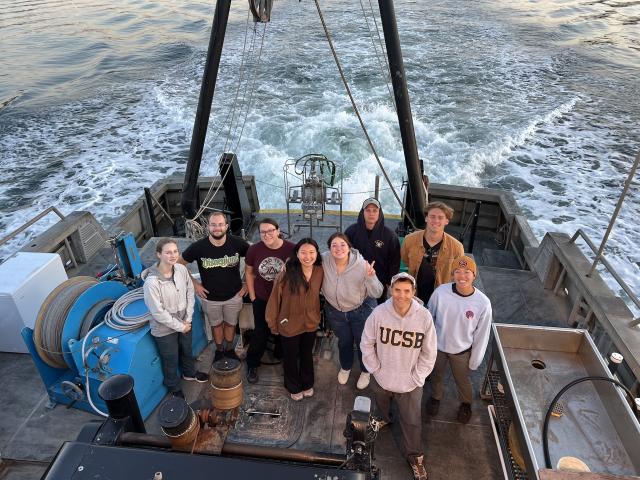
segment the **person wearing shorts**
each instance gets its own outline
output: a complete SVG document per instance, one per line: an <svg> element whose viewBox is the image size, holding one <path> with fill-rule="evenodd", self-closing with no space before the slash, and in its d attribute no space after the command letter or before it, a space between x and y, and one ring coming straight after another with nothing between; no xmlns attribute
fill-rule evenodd
<svg viewBox="0 0 640 480"><path fill-rule="evenodd" d="M242 308L243 298L247 291L240 274L240 259L246 256L249 244L241 238L228 234L228 223L224 212L211 212L208 221L208 236L192 244L183 253L179 263L186 265L194 261L197 262L201 280L192 279L196 295L200 298L209 340L213 337L216 347L214 362L224 357L238 359L233 349L233 345L240 312Z"/></svg>

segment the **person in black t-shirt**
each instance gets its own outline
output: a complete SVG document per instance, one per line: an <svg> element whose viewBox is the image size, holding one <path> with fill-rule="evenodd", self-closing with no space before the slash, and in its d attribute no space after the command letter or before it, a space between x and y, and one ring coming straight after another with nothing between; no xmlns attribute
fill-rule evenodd
<svg viewBox="0 0 640 480"><path fill-rule="evenodd" d="M208 236L192 244L183 253L179 263L186 264L197 261L201 282L192 278L196 295L200 298L205 319L209 328L206 328L207 336L211 341L211 329L216 347L214 362L224 356L237 359L233 346L240 310L242 309L242 298L246 292L246 286L242 281L240 273L240 258L245 256L250 245L242 238L227 234L228 226L226 215L221 212L211 212L208 221ZM226 339L226 349L224 344Z"/></svg>

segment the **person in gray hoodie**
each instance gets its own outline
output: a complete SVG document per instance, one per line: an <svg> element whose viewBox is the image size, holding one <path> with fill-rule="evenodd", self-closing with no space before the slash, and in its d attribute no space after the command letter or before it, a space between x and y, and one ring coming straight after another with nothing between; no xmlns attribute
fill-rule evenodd
<svg viewBox="0 0 640 480"><path fill-rule="evenodd" d="M156 252L159 262L142 272L144 299L151 315L150 324L151 334L155 341L160 358L163 372L163 383L174 396L183 396L177 371L180 363L183 379L202 383L208 380L208 374L196 371L192 350L191 325L195 302L193 283L186 267L177 263L180 256L176 242L168 238L161 238L156 245Z"/></svg>
<svg viewBox="0 0 640 480"><path fill-rule="evenodd" d="M332 329L338 338L339 356L341 369L338 374L338 382L343 385L347 383L354 360L354 342L357 348L361 372L357 385L358 390L366 388L370 380L370 375L362 361L362 356L359 346L363 328L366 319L376 305L376 299L383 293L383 285L377 278L373 263L367 262L357 250L353 249L347 236L342 233L334 233L327 242L330 251L322 254L324 277L321 291L325 298L325 315Z"/></svg>
<svg viewBox="0 0 640 480"><path fill-rule="evenodd" d="M382 427L389 422L389 415L391 400L397 401L403 448L415 479L426 480L427 476L421 442L422 430L421 402L424 383L434 366L437 354L437 345L436 332L431 315L418 299L414 298L416 291L415 278L403 272L393 276L390 284L391 298L384 303L376 307L367 320L362 335L360 346L364 364L375 380L372 384Z"/></svg>

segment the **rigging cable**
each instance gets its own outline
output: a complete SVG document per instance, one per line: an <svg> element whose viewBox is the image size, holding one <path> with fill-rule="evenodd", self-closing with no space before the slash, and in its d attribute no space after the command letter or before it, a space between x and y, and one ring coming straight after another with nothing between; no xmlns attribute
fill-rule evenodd
<svg viewBox="0 0 640 480"><path fill-rule="evenodd" d="M238 95L244 74L244 67L248 32L249 28L249 13L248 11L245 27L245 34L239 70L236 92L232 105L223 123L230 126L227 135L223 152L229 141L231 133L231 123L229 120L235 113ZM202 228L197 224L197 220L202 214L206 208L213 200L221 187L226 176L226 173L222 180L218 185L212 195L211 193L215 185L212 181L203 202L196 213L193 219L186 219L187 236L192 238L191 234L195 232L202 232ZM223 127L221 127L216 138L216 142L219 137Z"/></svg>
<svg viewBox="0 0 640 480"><path fill-rule="evenodd" d="M384 60L385 66L382 65L371 29L370 29L366 11L362 0L360 0L360 3L367 28L374 50L376 58L378 64L387 89L390 97L391 103L395 111L397 111L395 100L390 83L390 79L389 66L383 46L372 5L370 0L369 1L373 22L375 26L381 50L381 55Z"/></svg>
<svg viewBox="0 0 640 480"><path fill-rule="evenodd" d="M255 23L252 30L251 43L245 60L246 47L243 47L243 52L240 70L240 79L237 84L233 106L233 111L231 119L228 123L228 134L223 148L223 152L226 152L227 146L232 140L234 128L234 123L236 123L236 110L242 110L242 107L238 107L238 100L242 83L245 78L245 73L249 71L247 83L250 82L251 69L250 65L255 47L257 30ZM246 86L242 91L242 101L243 103L246 93ZM247 24L246 31L248 31L249 12L247 13ZM246 32L245 33L245 46L246 44Z"/></svg>
<svg viewBox="0 0 640 480"><path fill-rule="evenodd" d="M235 152L238 149L243 133L249 113L253 100L253 94L255 90L256 83L259 71L261 57L263 49L264 41L266 34L267 23L264 24L262 37L259 51L254 74L253 75L253 83L251 86L249 96L249 100L247 104L245 115L235 148Z"/></svg>
<svg viewBox="0 0 640 480"><path fill-rule="evenodd" d="M244 111L244 118L234 147L236 151L239 146L253 100L253 92L255 88L262 53L266 34L267 23L265 22L261 38L260 46L257 60L253 62L255 66L253 72L247 76L246 85L249 85L249 101L244 100L246 97L246 87L243 92L243 106L239 108ZM201 216L216 196L218 192L223 185L225 179L231 169L229 167L223 176L215 191L211 194L213 187L213 181L201 206L193 219L190 219L186 221L188 236L193 237L194 234L200 236L204 233L205 228L195 220ZM239 80L233 107L234 113L230 123L228 134L223 150L224 152L228 144L231 140L232 125L239 93L241 83ZM248 56L251 57L255 44L255 38L257 30L256 25L254 25L252 41ZM244 59L246 51L246 31L245 34L245 44L243 47L243 56L242 65L244 65ZM241 65L241 73L240 78L244 77L244 70ZM237 124L239 126L239 119Z"/></svg>
<svg viewBox="0 0 640 480"><path fill-rule="evenodd" d="M327 40L343 83L350 100L356 116L359 122L368 143L386 181L391 188L391 190L403 212L404 210L403 203L393 185L386 171L383 166L371 139L368 133L352 94L336 52L319 4L319 0L314 0ZM413 228L417 230L417 227L411 217L407 215L407 217Z"/></svg>

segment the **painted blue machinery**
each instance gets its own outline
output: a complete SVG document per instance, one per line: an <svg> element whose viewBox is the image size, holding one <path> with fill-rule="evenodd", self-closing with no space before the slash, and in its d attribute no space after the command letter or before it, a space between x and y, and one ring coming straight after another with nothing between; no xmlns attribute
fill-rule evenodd
<svg viewBox="0 0 640 480"><path fill-rule="evenodd" d="M121 271L125 274L124 278L99 282L88 288L77 298L68 312L61 333L62 352L67 368L55 368L41 358L34 341L34 331L27 327L22 330L22 335L47 390L52 404L61 403L93 413L107 413L106 406L97 394L98 388L107 378L117 374L128 374L134 378L134 389L142 416L146 419L166 394L159 356L148 323L135 330L123 330L115 329L103 322L106 314L118 299L132 291L133 287L141 284L140 275L144 268L132 234L116 238L115 246ZM200 303L196 299L192 327L192 351L196 356L207 346L207 340L203 324ZM126 317L137 317L146 314L148 310L142 298L137 298L125 306L122 312Z"/></svg>

